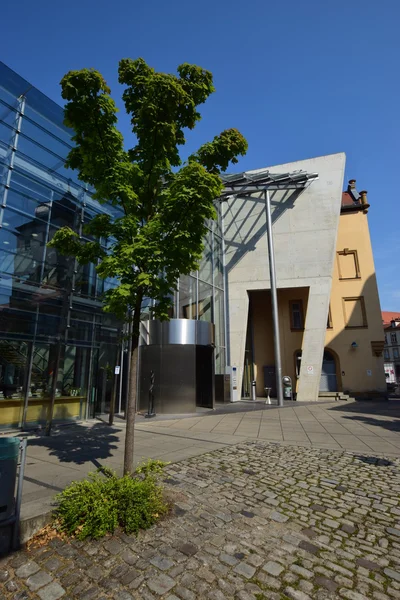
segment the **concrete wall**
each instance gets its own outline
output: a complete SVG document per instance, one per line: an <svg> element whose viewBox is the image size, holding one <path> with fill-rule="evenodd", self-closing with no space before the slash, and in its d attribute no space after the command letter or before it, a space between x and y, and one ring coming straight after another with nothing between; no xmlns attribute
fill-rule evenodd
<svg viewBox="0 0 400 600"><path fill-rule="evenodd" d="M284 173L300 170L319 173L319 179L315 181L303 192L276 192L271 194L274 241L276 257L277 283L279 288L309 288L308 306L303 341L303 357L298 389L298 400L316 400L318 396L320 375L323 355L337 233L340 212L345 160L345 155L341 153L333 155L269 167L271 173ZM266 235L265 207L263 197L255 195L251 198L237 198L228 200L224 206L224 218L226 255L228 311L228 333L230 344L230 364L238 366L240 390L242 380L249 301L248 291L270 289ZM309 375L306 366L313 367Z"/></svg>

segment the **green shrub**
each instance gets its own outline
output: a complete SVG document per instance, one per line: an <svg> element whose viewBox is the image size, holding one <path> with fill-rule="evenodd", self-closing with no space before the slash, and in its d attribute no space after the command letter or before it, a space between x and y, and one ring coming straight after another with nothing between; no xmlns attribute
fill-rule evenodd
<svg viewBox="0 0 400 600"><path fill-rule="evenodd" d="M134 477L126 476L120 478L111 470L107 468L101 468L97 472L89 474L88 479L73 483L62 492L56 496L57 508L55 512L57 527L62 531L79 539L92 538L98 538L113 532L119 525L127 534L137 533L139 529L149 528L159 517L167 512L168 507L163 497L163 489L158 480L160 474L166 463L151 460L136 469Z"/></svg>

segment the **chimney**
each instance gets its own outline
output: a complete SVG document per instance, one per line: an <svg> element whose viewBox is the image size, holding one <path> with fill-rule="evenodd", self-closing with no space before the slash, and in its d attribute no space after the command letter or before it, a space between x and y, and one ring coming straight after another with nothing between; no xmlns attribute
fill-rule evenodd
<svg viewBox="0 0 400 600"><path fill-rule="evenodd" d="M350 193L350 191L355 189L356 180L355 179L351 179L350 181L349 179L348 186L348 190Z"/></svg>
<svg viewBox="0 0 400 600"><path fill-rule="evenodd" d="M360 196L356 189L356 181L355 179L351 179L348 183L347 191L350 195L352 197L353 201L355 204L359 204L360 200Z"/></svg>
<svg viewBox="0 0 400 600"><path fill-rule="evenodd" d="M361 199L361 203L364 205L367 205L368 203L367 196L367 192L368 191L364 190L360 192Z"/></svg>

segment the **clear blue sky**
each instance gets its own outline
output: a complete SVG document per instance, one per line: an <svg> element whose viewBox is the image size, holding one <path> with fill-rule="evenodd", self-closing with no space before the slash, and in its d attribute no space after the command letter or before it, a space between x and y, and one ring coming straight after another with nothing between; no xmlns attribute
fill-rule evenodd
<svg viewBox="0 0 400 600"><path fill-rule="evenodd" d="M67 70L93 66L104 74L118 99L121 91L117 83L117 66L120 58L141 56L158 70L174 71L181 62L193 62L213 72L217 91L203 108L203 121L188 139L192 149L227 127L238 127L249 141L249 151L237 168L245 170L341 151L347 154L346 179L356 178L358 190L367 189L371 205L369 219L383 310L400 310L400 282L397 256L400 251L398 198L400 145L400 37L398 31L400 0L338 0L327 2L316 0L267 1L263 0L144 1L112 0L69 0L65 2L50 0L21 0L16 4L7 1L2 11L1 59L51 98L60 102L59 81ZM120 126L128 133L125 119Z"/></svg>

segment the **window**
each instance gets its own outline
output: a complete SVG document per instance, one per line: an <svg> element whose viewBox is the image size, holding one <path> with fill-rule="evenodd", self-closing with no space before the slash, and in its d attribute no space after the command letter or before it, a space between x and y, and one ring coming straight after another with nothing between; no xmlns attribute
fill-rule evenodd
<svg viewBox="0 0 400 600"><path fill-rule="evenodd" d="M364 297L360 296L361 297L353 297L343 298L343 309L344 315L345 327L349 329L358 328L364 328L368 327L366 313Z"/></svg>
<svg viewBox="0 0 400 600"><path fill-rule="evenodd" d="M397 341L396 332L394 332L390 334L391 342L391 344L397 344Z"/></svg>
<svg viewBox="0 0 400 600"><path fill-rule="evenodd" d="M352 250L345 248L344 250L337 252L338 271L340 280L357 279L361 278L360 271L357 250Z"/></svg>
<svg viewBox="0 0 400 600"><path fill-rule="evenodd" d="M399 350L398 348L394 348L393 351L393 357L396 359L400 358L399 357Z"/></svg>
<svg viewBox="0 0 400 600"><path fill-rule="evenodd" d="M390 356L389 351L390 350L386 349L384 351L384 358L386 359L390 359Z"/></svg>
<svg viewBox="0 0 400 600"><path fill-rule="evenodd" d="M290 308L291 330L303 330L304 326L303 307L302 300L294 300L290 302Z"/></svg>

